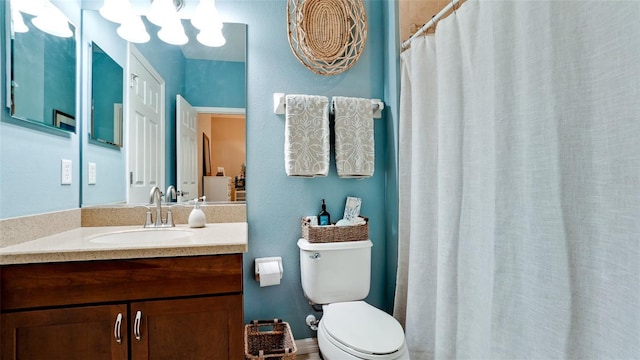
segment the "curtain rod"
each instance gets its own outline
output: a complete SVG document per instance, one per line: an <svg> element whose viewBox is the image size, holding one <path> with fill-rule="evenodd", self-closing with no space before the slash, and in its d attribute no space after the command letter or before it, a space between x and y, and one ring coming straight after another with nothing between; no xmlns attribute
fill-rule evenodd
<svg viewBox="0 0 640 360"><path fill-rule="evenodd" d="M455 5L461 0L450 0L452 1L433 17L408 39L402 43L402 50L405 50L411 43L414 39L420 36L424 33L430 28L435 26L436 22L443 18L446 13L450 10L455 7Z"/></svg>

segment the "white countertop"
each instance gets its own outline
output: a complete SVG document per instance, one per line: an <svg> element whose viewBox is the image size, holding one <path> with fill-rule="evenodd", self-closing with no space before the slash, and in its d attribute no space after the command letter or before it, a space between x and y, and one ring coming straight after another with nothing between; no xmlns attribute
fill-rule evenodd
<svg viewBox="0 0 640 360"><path fill-rule="evenodd" d="M248 251L248 227L246 222L236 222L232 223L207 223L204 228L190 228L186 225L178 225L174 228L158 229L149 228L145 229L140 226L81 227L72 230L10 246L0 248L0 265L73 261L100 260L184 256L227 254L240 253ZM176 239L135 241L135 232L148 230L155 231L187 231ZM133 241L123 243L105 243L95 242L100 235L115 232L130 232Z"/></svg>

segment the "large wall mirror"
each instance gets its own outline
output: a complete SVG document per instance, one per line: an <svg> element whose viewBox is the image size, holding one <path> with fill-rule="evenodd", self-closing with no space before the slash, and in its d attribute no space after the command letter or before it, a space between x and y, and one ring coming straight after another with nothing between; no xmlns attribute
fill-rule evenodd
<svg viewBox="0 0 640 360"><path fill-rule="evenodd" d="M135 169L127 168L128 157L140 143L131 129L131 98L137 75L129 70L128 58L134 49L164 81L164 151L155 150L159 162L165 168L164 177L156 181L163 192L170 184L183 191L179 173L183 157L178 152L186 146L175 136L179 127L178 99L183 98L194 110L197 122L194 150L196 155L194 173L195 187L185 199L206 195L207 188L203 165L204 159L203 133L211 140L209 153L213 169L224 168L223 176L229 185L229 197L208 196L207 201L244 201L245 132L246 60L246 24L225 23L222 31L227 43L220 47L208 47L200 44L196 39L197 32L186 19L182 21L189 41L186 45L178 46L165 43L156 37L159 28L142 18L151 37L150 42L138 44L128 43L117 36L117 26L101 17L92 2L83 2L82 27L84 52L92 55L91 68L96 67L94 59L101 58L113 69L124 68L124 76L112 75L106 80L97 75L98 70L91 71L91 83L84 86L94 94L89 98L86 94L83 103L93 104L92 122L86 126L93 140L82 142L83 165L82 206L149 203L148 191L137 199L131 199L130 189L138 175L133 173ZM97 96L97 91L106 90L104 80L115 88L124 89L122 98L123 124L119 126L117 98L110 99L99 105L108 96ZM187 0L187 6L196 6L198 1ZM95 176L88 182L90 171ZM124 79L120 84L116 79Z"/></svg>
<svg viewBox="0 0 640 360"><path fill-rule="evenodd" d="M7 99L6 103L11 115L15 118L46 126L73 132L76 132L76 100L79 94L76 90L77 56L77 35L76 28L56 6L47 2L47 8L36 17L28 11L29 6L22 7L18 6L29 2L6 1L6 10L10 20L6 22L6 31L9 36L10 51L7 52ZM49 25L53 21L58 21L57 25Z"/></svg>

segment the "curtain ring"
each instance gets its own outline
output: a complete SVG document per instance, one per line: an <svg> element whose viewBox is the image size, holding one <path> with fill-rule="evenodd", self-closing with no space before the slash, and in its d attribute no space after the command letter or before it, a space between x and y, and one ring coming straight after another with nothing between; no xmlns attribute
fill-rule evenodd
<svg viewBox="0 0 640 360"><path fill-rule="evenodd" d="M456 8L456 2L458 1L454 0L451 0L453 12L457 15Z"/></svg>

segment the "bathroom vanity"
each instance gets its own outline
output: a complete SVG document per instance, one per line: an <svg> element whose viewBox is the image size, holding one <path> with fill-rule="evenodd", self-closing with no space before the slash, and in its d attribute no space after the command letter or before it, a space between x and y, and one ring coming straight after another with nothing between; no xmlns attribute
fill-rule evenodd
<svg viewBox="0 0 640 360"><path fill-rule="evenodd" d="M246 251L246 223L236 224L209 224L192 238L173 244L169 240L160 244L139 246L90 243L100 229L82 228L11 248L2 248L2 264L0 269L1 349L0 358L7 359L243 359L243 308L242 253ZM43 247L40 243L57 239L51 248L28 253L29 246ZM234 231L227 231L229 242L219 236L226 229L238 229L240 236L233 236ZM64 257L71 261L60 261Z"/></svg>

